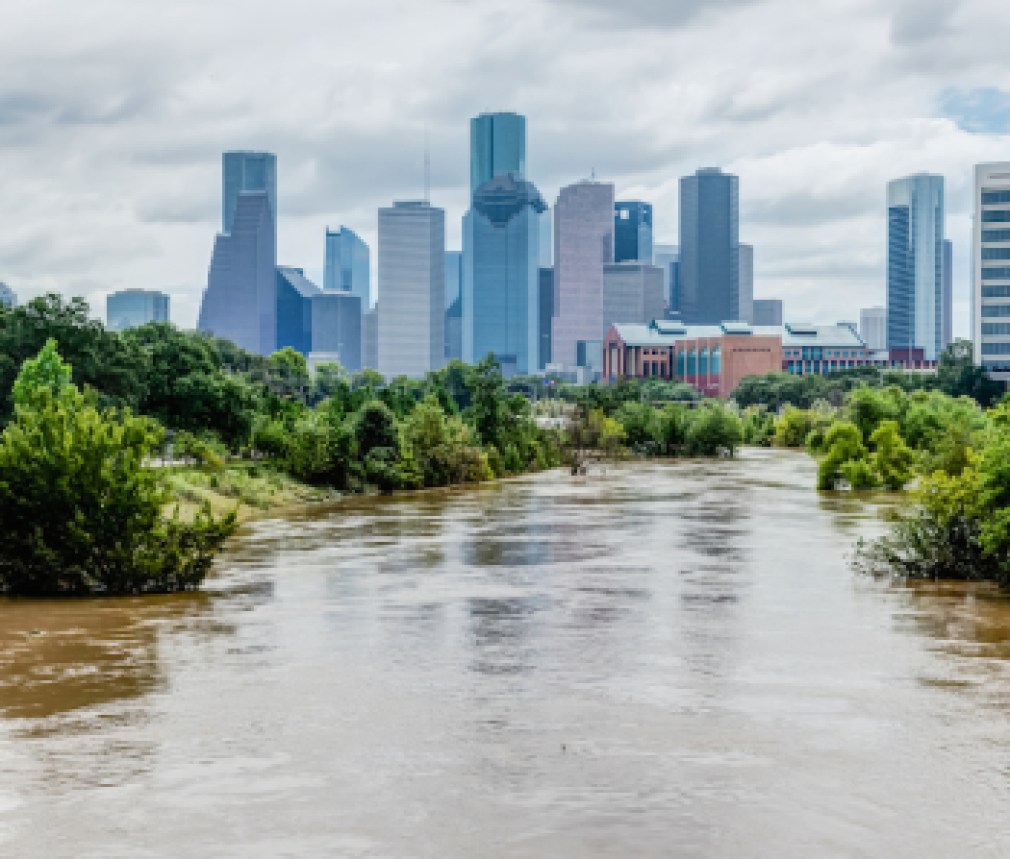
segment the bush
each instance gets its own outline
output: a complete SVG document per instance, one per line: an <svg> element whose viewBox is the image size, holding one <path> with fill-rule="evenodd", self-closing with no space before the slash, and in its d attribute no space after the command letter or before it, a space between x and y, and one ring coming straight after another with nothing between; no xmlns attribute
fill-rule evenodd
<svg viewBox="0 0 1010 859"><path fill-rule="evenodd" d="M191 523L163 516L162 510L169 497L165 471L143 466L162 439L157 424L126 411L100 410L91 399L65 380L65 374L47 372L62 363L51 340L35 361L27 361L15 389L15 417L0 438L0 592L32 596L61 595L159 593L196 588L208 572L213 556L234 527L234 515L215 520L206 507Z"/></svg>

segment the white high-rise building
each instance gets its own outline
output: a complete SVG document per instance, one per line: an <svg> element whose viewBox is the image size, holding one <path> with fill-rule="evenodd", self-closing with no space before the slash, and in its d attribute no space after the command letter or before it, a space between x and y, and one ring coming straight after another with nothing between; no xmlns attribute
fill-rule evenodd
<svg viewBox="0 0 1010 859"><path fill-rule="evenodd" d="M880 351L887 348L887 319L886 310L882 305L860 310L859 334L866 344L868 349L875 351Z"/></svg>
<svg viewBox="0 0 1010 859"><path fill-rule="evenodd" d="M389 379L398 376L420 377L444 364L445 212L424 201L396 202L392 207L379 209L378 254L378 370Z"/></svg>
<svg viewBox="0 0 1010 859"><path fill-rule="evenodd" d="M976 363L986 369L993 378L1002 381L1010 381L1010 162L979 164L975 167L972 261L972 328Z"/></svg>
<svg viewBox="0 0 1010 859"><path fill-rule="evenodd" d="M17 307L18 301L17 296L15 292L3 282L0 282L0 305L9 308Z"/></svg>

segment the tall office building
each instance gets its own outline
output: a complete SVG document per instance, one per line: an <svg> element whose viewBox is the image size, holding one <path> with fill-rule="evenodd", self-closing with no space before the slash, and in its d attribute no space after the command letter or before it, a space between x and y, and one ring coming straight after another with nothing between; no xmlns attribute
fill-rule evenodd
<svg viewBox="0 0 1010 859"><path fill-rule="evenodd" d="M944 217L944 181L942 176L918 174L889 182L887 190L888 222L887 270L887 349L910 352L921 349L925 360L935 360L941 351L944 328L943 263Z"/></svg>
<svg viewBox="0 0 1010 859"><path fill-rule="evenodd" d="M470 120L470 161L471 177L470 190L471 196L483 184L500 175L511 174L518 179L526 179L526 120L524 116L508 112L483 113Z"/></svg>
<svg viewBox="0 0 1010 859"><path fill-rule="evenodd" d="M603 298L603 322L602 335L605 339L610 326L616 323L635 323L648 324L665 316L666 304L662 271L657 267L635 261L604 265Z"/></svg>
<svg viewBox="0 0 1010 859"><path fill-rule="evenodd" d="M410 201L379 209L378 268L379 311L378 316L378 368L388 379L399 375L419 377L444 365L445 211L424 201Z"/></svg>
<svg viewBox="0 0 1010 859"><path fill-rule="evenodd" d="M593 365L601 364L603 313L603 278L604 266L613 262L614 188L612 184L593 181L583 181L561 189L555 208L554 314L552 328L552 363L568 367L585 366L587 356L597 358Z"/></svg>
<svg viewBox="0 0 1010 859"><path fill-rule="evenodd" d="M279 265L276 270L276 330L275 349L291 348L307 356L313 351L312 338L312 311L311 300L319 291L318 286L305 278L303 269Z"/></svg>
<svg viewBox="0 0 1010 859"><path fill-rule="evenodd" d="M654 264L663 271L664 281L664 288L668 309L672 313L680 313L680 259L679 246L671 244L654 244Z"/></svg>
<svg viewBox="0 0 1010 859"><path fill-rule="evenodd" d="M1002 381L1010 381L1010 162L978 164L975 169L974 196L972 319L973 337L976 363L986 369L993 378Z"/></svg>
<svg viewBox="0 0 1010 859"><path fill-rule="evenodd" d="M223 190L222 197L222 233L231 232L239 197L242 192L264 192L268 199L269 209L272 222L276 225L277 219L276 193L277 185L276 157L273 153L249 151L233 151L222 153L222 167Z"/></svg>
<svg viewBox="0 0 1010 859"><path fill-rule="evenodd" d="M112 331L121 331L153 322L170 322L169 313L170 303L169 296L161 292L137 289L129 289L111 294L107 297L106 308L107 328Z"/></svg>
<svg viewBox="0 0 1010 859"><path fill-rule="evenodd" d="M740 313L739 245L739 183L736 175L726 174L716 168L707 168L680 179L680 311L684 322L710 324L731 320Z"/></svg>
<svg viewBox="0 0 1010 859"><path fill-rule="evenodd" d="M462 299L463 253L459 251L447 251L445 255L445 360L462 360Z"/></svg>
<svg viewBox="0 0 1010 859"><path fill-rule="evenodd" d="M9 309L18 306L18 299L16 293L6 284L0 281L0 305Z"/></svg>
<svg viewBox="0 0 1010 859"><path fill-rule="evenodd" d="M374 307L362 313L361 332L361 357L362 367L377 370L378 366L378 303Z"/></svg>
<svg viewBox="0 0 1010 859"><path fill-rule="evenodd" d="M740 244L738 261L739 277L739 283L737 313L736 320L753 323L753 275L754 259L753 246L746 244Z"/></svg>
<svg viewBox="0 0 1010 859"><path fill-rule="evenodd" d="M541 267L538 272L539 290L539 316L538 320L539 336L538 347L539 351L538 362L538 369L542 370L552 361L551 352L552 326L554 302L554 296L553 267Z"/></svg>
<svg viewBox="0 0 1010 859"><path fill-rule="evenodd" d="M651 204L637 201L616 201L615 208L614 240L615 244L614 262L618 263L625 262L637 262L651 265L653 261L653 208Z"/></svg>
<svg viewBox="0 0 1010 859"><path fill-rule="evenodd" d="M953 246L951 240L944 240L943 245L943 325L941 346L945 348L953 342Z"/></svg>
<svg viewBox="0 0 1010 859"><path fill-rule="evenodd" d="M350 372L356 372L362 368L362 303L359 296L345 290L317 290L309 300L311 306L310 321L311 350L309 356L316 361L335 360Z"/></svg>
<svg viewBox="0 0 1010 859"><path fill-rule="evenodd" d="M860 310L859 335L866 344L867 348L873 351L880 351L887 348L887 316L885 307L877 306Z"/></svg>
<svg viewBox="0 0 1010 859"><path fill-rule="evenodd" d="M473 194L472 206L463 219L462 352L464 363L477 363L492 352L500 362L506 375L533 373L537 370L539 350L539 263L540 215L548 208L535 186L510 174L497 176L481 185Z"/></svg>
<svg viewBox="0 0 1010 859"><path fill-rule="evenodd" d="M370 293L370 254L368 246L354 231L342 226L339 230L326 230L325 258L323 287L329 291L342 291L349 292L360 299L362 307L367 309L371 306Z"/></svg>
<svg viewBox="0 0 1010 859"><path fill-rule="evenodd" d="M753 325L758 326L779 326L783 325L783 302L779 299L755 299L753 302Z"/></svg>
<svg viewBox="0 0 1010 859"><path fill-rule="evenodd" d="M216 239L198 321L199 329L230 340L253 353L264 355L274 352L276 340L276 238L270 200L264 191L244 192L238 194L230 231L219 234Z"/></svg>

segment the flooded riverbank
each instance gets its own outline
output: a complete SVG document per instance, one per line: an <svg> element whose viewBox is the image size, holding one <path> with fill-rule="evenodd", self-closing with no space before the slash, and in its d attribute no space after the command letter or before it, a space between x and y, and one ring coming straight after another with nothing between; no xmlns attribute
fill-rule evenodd
<svg viewBox="0 0 1010 859"><path fill-rule="evenodd" d="M814 493L814 463L789 452L749 451L737 461L628 463L581 481L555 471L497 485L386 498L357 498L281 520L253 522L233 541L202 594L97 602L0 602L0 856L794 856L1001 856L1010 853L1002 812L1010 795L1010 601L991 590L952 586L893 586L854 575L848 564L855 541L882 530L875 503Z"/></svg>

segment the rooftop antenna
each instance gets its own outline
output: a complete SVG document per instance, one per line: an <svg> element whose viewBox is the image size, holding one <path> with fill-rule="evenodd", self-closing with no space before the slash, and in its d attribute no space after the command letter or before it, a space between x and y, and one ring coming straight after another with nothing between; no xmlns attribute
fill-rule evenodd
<svg viewBox="0 0 1010 859"><path fill-rule="evenodd" d="M431 164L428 131L427 125L425 123L424 132L424 201L430 203L430 172Z"/></svg>

